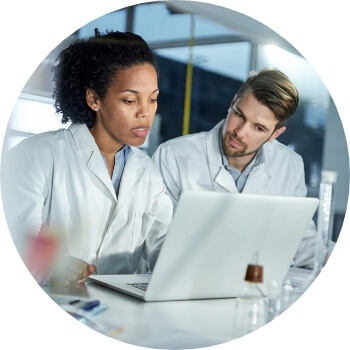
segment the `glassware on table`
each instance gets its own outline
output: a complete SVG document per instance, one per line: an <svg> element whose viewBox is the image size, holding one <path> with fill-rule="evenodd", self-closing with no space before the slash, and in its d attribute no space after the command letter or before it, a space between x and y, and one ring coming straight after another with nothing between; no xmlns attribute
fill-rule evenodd
<svg viewBox="0 0 350 350"><path fill-rule="evenodd" d="M257 265L249 264L247 268L245 280L246 281L246 285L239 296L236 300L235 304L234 323L234 327L238 329L242 333L241 335L247 334L259 328L267 323L268 305L268 298L263 293L259 287L259 285L263 280L263 266Z"/></svg>
<svg viewBox="0 0 350 350"><path fill-rule="evenodd" d="M318 263L320 268L322 269L326 263L328 258L328 254L329 244L332 238L333 230L334 211L335 197L335 187L337 179L337 172L323 170L321 173L321 179L319 195L319 206L317 220L317 231L321 236L324 244L326 248L326 256L318 259Z"/></svg>
<svg viewBox="0 0 350 350"><path fill-rule="evenodd" d="M324 170L321 173L321 180L319 194L319 205L317 213L317 223L316 227L317 241L313 268L310 277L304 286L304 292L312 284L319 274L328 260L330 251L330 244L333 232L334 207L335 203L335 189L337 178L337 172Z"/></svg>
<svg viewBox="0 0 350 350"><path fill-rule="evenodd" d="M282 311L282 285L275 280L273 280L269 283L268 304L268 322L269 322L276 318Z"/></svg>

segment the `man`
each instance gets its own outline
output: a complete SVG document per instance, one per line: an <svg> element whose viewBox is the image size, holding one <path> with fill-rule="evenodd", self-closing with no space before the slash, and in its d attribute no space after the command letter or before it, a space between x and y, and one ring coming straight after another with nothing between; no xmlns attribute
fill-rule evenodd
<svg viewBox="0 0 350 350"><path fill-rule="evenodd" d="M161 172L168 192L173 202L175 207L182 191L187 190L203 190L290 196L306 196L307 188L305 183L304 166L301 156L275 139L286 130L287 121L296 111L299 101L298 91L286 75L276 69L266 68L258 72L251 72L247 80L241 87L231 103L226 119L222 121L210 131L179 137L168 141L158 147L153 157ZM311 222L297 253L295 260L296 266L312 266L314 256L318 242L314 223Z"/></svg>

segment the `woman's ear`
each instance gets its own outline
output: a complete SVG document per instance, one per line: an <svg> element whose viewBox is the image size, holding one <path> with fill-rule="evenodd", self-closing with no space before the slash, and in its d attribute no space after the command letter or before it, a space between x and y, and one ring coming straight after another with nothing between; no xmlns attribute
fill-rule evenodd
<svg viewBox="0 0 350 350"><path fill-rule="evenodd" d="M99 110L99 103L98 105L99 100L97 96L97 95L93 89L88 88L87 90L86 88L86 101L88 105L92 110L97 111Z"/></svg>

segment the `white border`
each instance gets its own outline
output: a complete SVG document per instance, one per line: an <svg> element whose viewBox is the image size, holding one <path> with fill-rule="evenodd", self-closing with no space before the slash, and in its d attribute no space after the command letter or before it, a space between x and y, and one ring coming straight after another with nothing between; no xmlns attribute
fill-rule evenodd
<svg viewBox="0 0 350 350"><path fill-rule="evenodd" d="M1 114L0 138L2 142L7 122L15 102L24 85L43 58L67 36L91 20L117 9L139 3L139 1L108 1L72 0L68 1L14 0L2 2L0 6L1 44L0 64ZM320 1L241 0L209 1L243 13L267 25L287 40L303 54L323 80L334 99L348 139L349 125L347 119L349 114L348 85L350 78L348 67L350 60L348 46L349 21L346 1L334 0L326 5ZM1 348L19 348L23 346L39 349L71 349L75 347L90 349L98 346L106 350L117 346L130 349L134 347L102 336L73 320L69 322L66 318L39 288L26 271L15 250L6 226L2 208L0 208L1 227L0 246L2 251L0 263L2 275L1 281ZM347 216L339 240L332 257L322 274L301 300L274 322L246 337L214 348L229 349L233 346L238 349L251 349L252 345L264 349L327 349L336 345L337 349L349 346L348 333L348 318L350 313L348 273L346 269L349 244L349 220Z"/></svg>

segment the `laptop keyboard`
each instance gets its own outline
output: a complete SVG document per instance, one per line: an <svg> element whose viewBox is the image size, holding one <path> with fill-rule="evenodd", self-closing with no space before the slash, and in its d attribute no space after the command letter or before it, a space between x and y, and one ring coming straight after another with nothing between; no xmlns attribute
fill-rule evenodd
<svg viewBox="0 0 350 350"><path fill-rule="evenodd" d="M129 285L136 288L146 291L148 286L148 283L129 283L131 284L127 284Z"/></svg>

